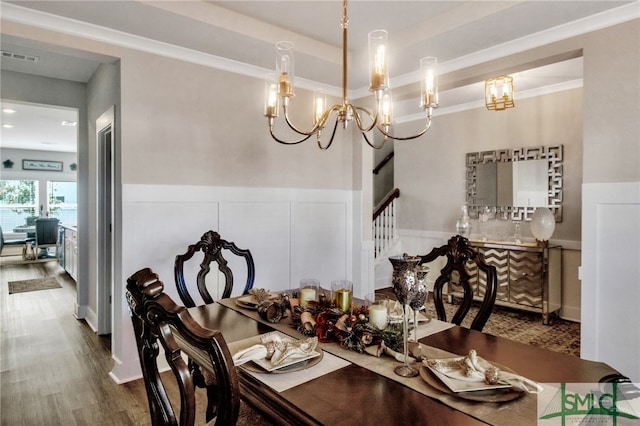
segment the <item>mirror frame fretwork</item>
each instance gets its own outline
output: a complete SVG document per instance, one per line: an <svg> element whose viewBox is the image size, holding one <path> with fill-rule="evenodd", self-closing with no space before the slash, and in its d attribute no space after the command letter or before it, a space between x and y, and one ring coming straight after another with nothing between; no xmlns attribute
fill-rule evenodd
<svg viewBox="0 0 640 426"><path fill-rule="evenodd" d="M548 163L548 181L547 206L555 216L556 222L562 222L563 178L563 145L554 145L552 146L541 146L512 149L506 149L468 153L466 155L466 202L470 217L477 219L481 210L487 207L495 209L496 219L524 221L530 221L532 216L536 207L492 206L476 205L477 173L476 165L495 162L510 162L547 159Z"/></svg>

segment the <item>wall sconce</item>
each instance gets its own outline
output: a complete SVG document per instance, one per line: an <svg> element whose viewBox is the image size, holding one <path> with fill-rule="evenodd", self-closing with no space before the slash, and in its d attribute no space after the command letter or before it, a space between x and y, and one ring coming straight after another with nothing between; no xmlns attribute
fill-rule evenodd
<svg viewBox="0 0 640 426"><path fill-rule="evenodd" d="M488 110L492 110L499 111L514 107L514 92L513 77L509 76L501 76L485 81L485 103Z"/></svg>

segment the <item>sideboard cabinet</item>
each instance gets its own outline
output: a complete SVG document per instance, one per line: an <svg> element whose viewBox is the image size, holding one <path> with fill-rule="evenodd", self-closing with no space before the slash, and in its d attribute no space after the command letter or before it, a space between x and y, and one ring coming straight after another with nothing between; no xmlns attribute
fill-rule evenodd
<svg viewBox="0 0 640 426"><path fill-rule="evenodd" d="M479 251L488 263L496 268L498 285L496 304L502 306L533 312L541 312L543 324L548 325L553 314L558 314L561 307L562 279L562 250L561 246L539 247L533 243L516 244L470 240L470 245ZM469 282L476 293L474 297L481 301L486 287L486 277L470 262L467 271L470 277ZM456 283L451 283L447 290L450 302L456 296L461 296L461 289Z"/></svg>

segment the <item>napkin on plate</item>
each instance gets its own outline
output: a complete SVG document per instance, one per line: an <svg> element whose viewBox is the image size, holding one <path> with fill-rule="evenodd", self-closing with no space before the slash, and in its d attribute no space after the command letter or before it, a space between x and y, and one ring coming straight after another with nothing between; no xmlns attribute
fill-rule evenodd
<svg viewBox="0 0 640 426"><path fill-rule="evenodd" d="M264 301L270 298L271 294L266 290L261 288L253 288L249 290L249 294L253 296L254 296L257 301L257 305Z"/></svg>
<svg viewBox="0 0 640 426"><path fill-rule="evenodd" d="M531 393L538 393L543 390L542 386L531 380L513 373L502 371L477 355L476 351L472 349L467 356L463 357L440 359L430 359L422 361L425 365L443 374L452 379L465 381L484 382L488 384L508 384L515 388Z"/></svg>
<svg viewBox="0 0 640 426"><path fill-rule="evenodd" d="M239 351L232 356L236 367L252 360L269 359L274 367L284 364L286 362L300 358L304 358L312 354L316 348L318 341L317 337L314 337L302 340L283 340L277 333L267 333L261 337L261 343Z"/></svg>

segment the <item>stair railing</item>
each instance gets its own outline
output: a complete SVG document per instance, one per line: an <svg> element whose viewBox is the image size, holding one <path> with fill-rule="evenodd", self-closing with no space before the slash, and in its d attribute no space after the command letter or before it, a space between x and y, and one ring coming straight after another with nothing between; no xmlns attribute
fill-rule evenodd
<svg viewBox="0 0 640 426"><path fill-rule="evenodd" d="M374 212L373 219L374 256L377 257L393 244L396 237L396 205L395 201L400 195L400 190L396 187L385 199Z"/></svg>
<svg viewBox="0 0 640 426"><path fill-rule="evenodd" d="M373 169L373 174L378 174L383 167L387 164L388 164L391 159L393 159L394 155L394 153L393 151L387 155L380 163L380 164Z"/></svg>

